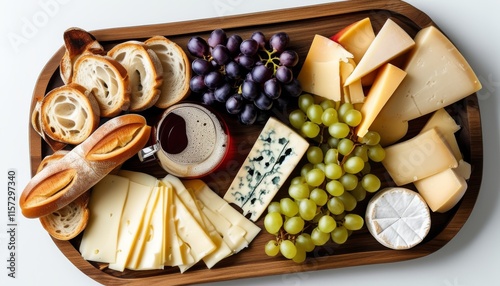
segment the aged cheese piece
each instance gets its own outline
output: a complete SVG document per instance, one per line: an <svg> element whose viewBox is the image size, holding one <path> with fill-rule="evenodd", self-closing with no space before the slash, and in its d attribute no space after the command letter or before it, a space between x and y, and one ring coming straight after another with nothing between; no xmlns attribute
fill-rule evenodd
<svg viewBox="0 0 500 286"><path fill-rule="evenodd" d="M368 131L371 124L375 119L380 111L406 75L406 72L391 64L385 64L379 71L372 86L369 91L364 103L361 108L360 112L362 113L362 120L356 131L359 137L363 137Z"/></svg>
<svg viewBox="0 0 500 286"><path fill-rule="evenodd" d="M228 202L221 198L200 180L185 181L185 184L190 187L198 200L199 200L200 208L223 238L234 254L245 248L250 244L260 231L260 228L228 204Z"/></svg>
<svg viewBox="0 0 500 286"><path fill-rule="evenodd" d="M390 19L387 19L385 23L382 27L354 70L343 85L349 85L365 76L386 63L407 51L415 45L414 40L398 25Z"/></svg>
<svg viewBox="0 0 500 286"><path fill-rule="evenodd" d="M360 60L368 49L370 45L375 38L375 35L369 16L350 25L343 29L335 35L330 38L340 44L348 51L352 53L355 63L359 63Z"/></svg>
<svg viewBox="0 0 500 286"><path fill-rule="evenodd" d="M432 128L435 128L445 141L457 160L457 161L462 159L462 155L457 141L454 133L458 131L460 127L444 108L441 108L436 111L431 117L422 129L420 133L424 132Z"/></svg>
<svg viewBox="0 0 500 286"><path fill-rule="evenodd" d="M125 267L131 256L135 244L138 238L138 234L143 222L146 207L153 188L149 186L146 186L130 181L127 199L123 211L120 223L120 228L118 238L117 256L115 262L109 264L109 268L118 271L124 271Z"/></svg>
<svg viewBox="0 0 500 286"><path fill-rule="evenodd" d="M341 101L340 62L346 62L354 56L346 50L339 44L321 35L315 35L303 65L297 77L301 84L302 89L307 92L336 101Z"/></svg>
<svg viewBox="0 0 500 286"><path fill-rule="evenodd" d="M409 57L404 70L410 75L401 84L385 107L384 112L391 113L393 117L403 121L408 121L430 113L455 102L481 89L481 84L470 66L454 45L437 28L430 26L419 31L415 38L416 44Z"/></svg>
<svg viewBox="0 0 500 286"><path fill-rule="evenodd" d="M418 193L409 189L396 187L398 188L386 188L379 191L368 203L365 215L366 224L367 228L374 238L383 245L389 248L398 250L409 249L420 243L426 236L430 230L431 222L430 213L427 204Z"/></svg>
<svg viewBox="0 0 500 286"><path fill-rule="evenodd" d="M347 86L344 86L345 81L355 68L356 64L353 59L349 58L347 62L340 61L340 72L341 84L343 92L345 102L349 102L354 104L359 103L363 103L365 99L364 91L361 80L358 80Z"/></svg>
<svg viewBox="0 0 500 286"><path fill-rule="evenodd" d="M419 193L424 199L432 211L441 213L449 210L457 204L463 196L467 188L467 183L464 178L459 175L451 168L424 179L416 181L414 183Z"/></svg>
<svg viewBox="0 0 500 286"><path fill-rule="evenodd" d="M470 179L470 177L472 170L472 166L467 162L462 159L458 161L458 168L457 166L454 170L458 175L462 177L466 180Z"/></svg>
<svg viewBox="0 0 500 286"><path fill-rule="evenodd" d="M236 175L232 183L224 196L225 200L238 206L243 210L243 215L250 214L250 220L256 221L265 210L281 186L291 173L306 151L309 145L304 138L285 125L274 118L270 118L264 127L240 169Z"/></svg>
<svg viewBox="0 0 500 286"><path fill-rule="evenodd" d="M386 154L385 158L382 163L397 186L401 186L433 175L450 168L455 168L458 164L454 156L438 133L435 128L433 128L425 132L417 135L410 139L385 148Z"/></svg>
<svg viewBox="0 0 500 286"><path fill-rule="evenodd" d="M93 187L89 203L89 207L90 213L88 225L84 231L79 250L83 258L87 260L106 263L114 263L116 259L116 254L120 222L129 187L129 179L114 175L107 175Z"/></svg>

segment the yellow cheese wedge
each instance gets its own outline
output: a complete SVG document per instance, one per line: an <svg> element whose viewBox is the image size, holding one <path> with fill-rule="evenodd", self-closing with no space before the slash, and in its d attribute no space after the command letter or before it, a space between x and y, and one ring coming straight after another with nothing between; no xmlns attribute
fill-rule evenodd
<svg viewBox="0 0 500 286"><path fill-rule="evenodd" d="M387 19L385 23L376 36L359 62L352 74L349 76L344 85L349 85L375 70L386 63L407 51L415 45L414 40L398 25L392 19Z"/></svg>
<svg viewBox="0 0 500 286"><path fill-rule="evenodd" d="M443 171L449 168L454 168L458 166L458 163L454 156L435 128L433 128L425 132L417 135L410 139L385 148L386 155L382 163L397 186L400 186L423 179Z"/></svg>
<svg viewBox="0 0 500 286"><path fill-rule="evenodd" d="M354 56L346 50L339 44L321 35L315 35L311 44L303 65L297 77L301 84L302 89L307 92L336 101L341 101L342 97L340 76L340 61L346 62Z"/></svg>
<svg viewBox="0 0 500 286"><path fill-rule="evenodd" d="M419 244L427 235L430 229L431 223L431 219L429 209L423 198L416 192L409 189L397 187L398 188L385 188L376 193L368 203L365 215L365 219L367 228L374 238L383 245L389 248L397 250L409 249Z"/></svg>
<svg viewBox="0 0 500 286"><path fill-rule="evenodd" d="M349 58L347 62L340 61L340 72L341 84L343 91L344 97L343 101L348 102L353 104L362 103L364 102L365 98L363 87L361 80L358 80L347 86L344 86L345 81L355 68L356 64L353 59Z"/></svg>
<svg viewBox="0 0 500 286"><path fill-rule="evenodd" d="M107 175L93 187L89 202L89 208L90 214L88 223L83 235L79 250L83 258L87 260L105 263L114 263L116 260L116 251L118 247L118 240L119 228L123 210L127 197L129 186L129 179L114 175Z"/></svg>
<svg viewBox="0 0 500 286"><path fill-rule="evenodd" d="M375 38L375 34L369 16L348 26L342 30L332 37L332 39L342 45L345 49L351 53L356 64L358 63L368 49L370 45Z"/></svg>
<svg viewBox="0 0 500 286"><path fill-rule="evenodd" d="M372 86L369 91L366 99L360 110L362 114L362 120L356 131L359 137L363 137L369 130L370 126L384 106L406 75L406 72L391 64L385 64L380 70L377 75Z"/></svg>
<svg viewBox="0 0 500 286"><path fill-rule="evenodd" d="M463 196L467 188L467 183L464 178L459 175L454 170L450 168L439 173L421 180L415 181L414 183L419 193L424 199L432 211L441 213L449 211L452 208L458 203Z"/></svg>

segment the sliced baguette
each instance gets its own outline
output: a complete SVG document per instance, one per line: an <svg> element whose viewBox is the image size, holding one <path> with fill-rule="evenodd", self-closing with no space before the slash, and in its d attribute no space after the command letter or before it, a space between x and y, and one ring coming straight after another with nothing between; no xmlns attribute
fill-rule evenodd
<svg viewBox="0 0 500 286"><path fill-rule="evenodd" d="M45 230L54 238L60 240L69 240L75 237L85 229L88 222L90 211L89 213L88 205L90 197L90 192L85 192L80 196L66 206L48 215L40 217L40 221ZM70 151L64 150L60 150L44 158L36 171L40 172L43 168L60 159Z"/></svg>
<svg viewBox="0 0 500 286"><path fill-rule="evenodd" d="M80 85L71 82L70 84L55 88L48 93L43 100L40 108L41 126L44 133L54 140L65 143L77 145L82 142L99 126L100 114L99 106L93 94Z"/></svg>
<svg viewBox="0 0 500 286"><path fill-rule="evenodd" d="M43 100L44 97L38 95L35 99L35 103L31 116L31 124L33 128L48 145L53 151L57 151L62 149L68 144L54 140L45 134L42 127L43 123L42 122L41 108Z"/></svg>
<svg viewBox="0 0 500 286"><path fill-rule="evenodd" d="M189 84L191 73L190 62L186 54L179 45L178 45L164 36L155 36L146 40L145 44L151 48L156 54L160 60L163 68L163 82L160 96L155 105L160 108L164 109L186 98L190 94Z"/></svg>
<svg viewBox="0 0 500 286"><path fill-rule="evenodd" d="M127 71L120 63L109 57L89 54L85 54L78 58L74 65L72 80L73 82L81 85L93 93L99 105L101 117L113 117L118 115L123 111L128 110L130 103L129 79Z"/></svg>
<svg viewBox="0 0 500 286"><path fill-rule="evenodd" d="M127 160L137 154L146 144L150 139L151 127L147 125L146 120L143 116L136 114L126 114L109 120L92 133L85 141L78 145L60 159L44 168L32 178L22 192L19 202L23 215L29 218L38 218L52 213L66 206L87 191L105 176Z"/></svg>
<svg viewBox="0 0 500 286"><path fill-rule="evenodd" d="M115 45L108 53L108 55L123 65L127 71L129 78L130 100L130 105L129 110L135 112L142 111L154 105L160 96L160 88L162 84L163 69L160 60L153 50L149 49L145 44L137 41L128 41Z"/></svg>
<svg viewBox="0 0 500 286"><path fill-rule="evenodd" d="M105 55L105 50L92 34L82 29L75 27L73 27L66 30L63 35L64 43L66 49L64 54L60 62L60 75L64 83L67 84L71 82L73 70L73 66L75 62L81 55L88 54L92 54Z"/></svg>

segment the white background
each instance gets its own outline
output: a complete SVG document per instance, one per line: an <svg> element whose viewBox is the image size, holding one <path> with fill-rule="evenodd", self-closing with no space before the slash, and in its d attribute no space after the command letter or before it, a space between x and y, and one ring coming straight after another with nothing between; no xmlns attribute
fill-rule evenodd
<svg viewBox="0 0 500 286"><path fill-rule="evenodd" d="M76 26L89 30L179 21L222 16L328 2L316 0L261 1L226 0L190 1L109 1L42 0L38 1L3 1L0 10L0 87L0 122L1 126L0 185L0 285L100 285L76 269L58 250L37 220L27 220L18 212L18 231L17 242L18 252L17 279L7 278L7 186L7 170L13 168L17 170L18 196L29 179L28 120L33 88L38 76L44 65L62 44L62 31L71 26ZM327 282L331 285L400 285L457 286L489 285L493 282L498 282L498 267L500 263L500 199L498 187L499 138L500 52L500 30L497 0L456 1L452 0L407 0L412 4L429 15L455 43L470 63L483 83L483 90L479 92L483 128L484 170L481 190L475 207L469 219L458 235L440 250L428 256L410 261L303 273L286 276L279 275L266 277L238 280L238 285L321 285ZM236 281L207 284L208 285L233 285ZM24 41L13 43L11 39L17 36Z"/></svg>

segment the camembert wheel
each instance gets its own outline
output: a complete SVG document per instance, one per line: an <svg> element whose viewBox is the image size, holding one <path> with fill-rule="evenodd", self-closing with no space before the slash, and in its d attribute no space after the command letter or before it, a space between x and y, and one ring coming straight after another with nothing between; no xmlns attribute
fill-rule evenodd
<svg viewBox="0 0 500 286"><path fill-rule="evenodd" d="M396 187L397 188L386 188L378 192L370 201L367 207L366 214L366 224L369 231L376 240L383 245L389 248L399 250L411 248L420 243L428 233L431 225L430 213L427 204L418 193L409 189Z"/></svg>

